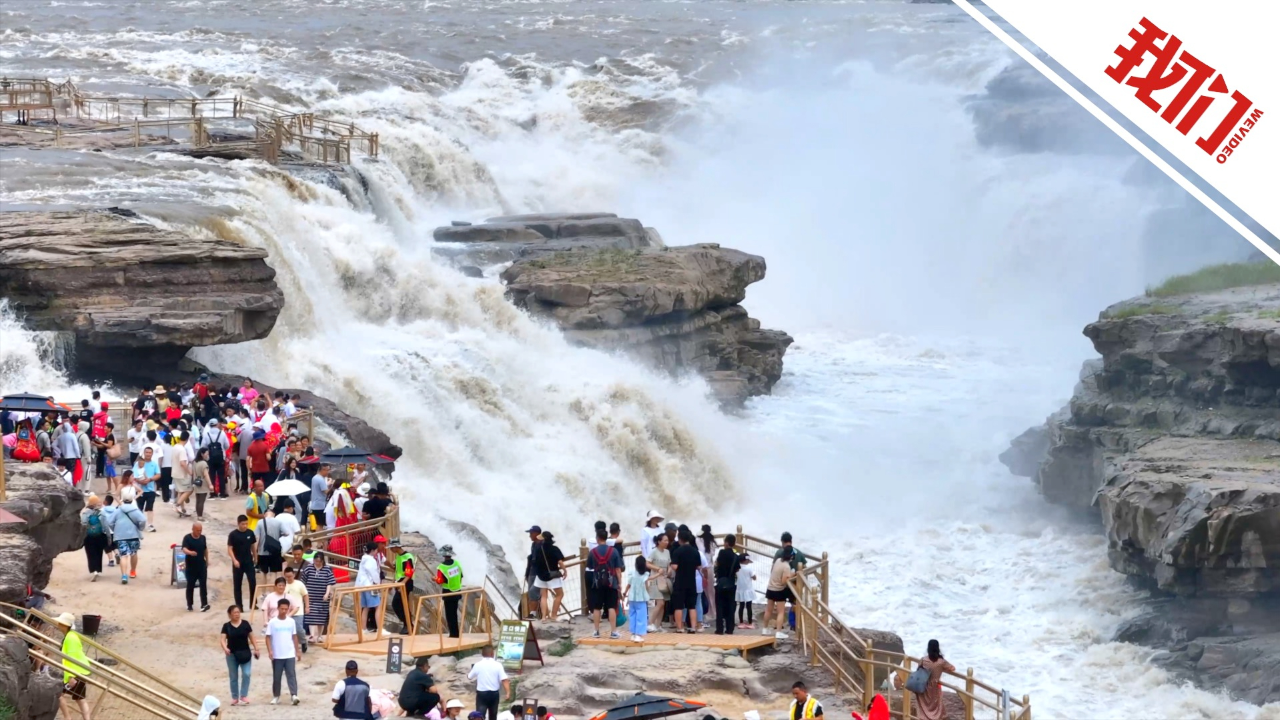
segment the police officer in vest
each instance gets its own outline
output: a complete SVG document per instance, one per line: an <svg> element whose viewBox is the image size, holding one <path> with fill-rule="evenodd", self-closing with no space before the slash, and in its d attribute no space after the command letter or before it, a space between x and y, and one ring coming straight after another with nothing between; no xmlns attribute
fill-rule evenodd
<svg viewBox="0 0 1280 720"><path fill-rule="evenodd" d="M414 589L414 575L415 559L412 554L404 550L399 539L394 537L389 546L394 558L394 579L397 583L403 581L405 585L405 592L411 596ZM392 593L392 610L406 628L409 628L408 618L405 613L400 593Z"/></svg>
<svg viewBox="0 0 1280 720"><path fill-rule="evenodd" d="M793 700L790 706L788 720L803 720L823 717L823 709L818 700L809 694L806 685L802 681L798 681L793 684L792 689Z"/></svg>
<svg viewBox="0 0 1280 720"><path fill-rule="evenodd" d="M337 718L356 720L375 720L378 716L373 712L369 685L357 677L358 671L358 664L353 659L346 662L345 671L346 677L336 684L332 697L334 704L333 715Z"/></svg>
<svg viewBox="0 0 1280 720"><path fill-rule="evenodd" d="M449 544L439 548L444 561L438 566L435 581L442 589L444 595L443 600L450 638L459 638L460 634L458 618L458 606L460 597L456 595L462 588L463 572L461 565L453 558L453 549Z"/></svg>

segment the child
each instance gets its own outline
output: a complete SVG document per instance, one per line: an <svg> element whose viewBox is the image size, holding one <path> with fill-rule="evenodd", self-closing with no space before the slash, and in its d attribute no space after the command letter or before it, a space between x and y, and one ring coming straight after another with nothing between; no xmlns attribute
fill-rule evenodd
<svg viewBox="0 0 1280 720"><path fill-rule="evenodd" d="M738 603L738 629L756 629L753 620L753 605L755 597L753 582L756 578L751 566L751 556L744 552L740 558L741 566L737 576L735 598Z"/></svg>
<svg viewBox="0 0 1280 720"><path fill-rule="evenodd" d="M628 579L628 584L624 591L629 603L629 613L631 636L632 642L643 643L648 630L648 610L649 596L647 584L650 575L648 565L644 557L639 556L635 558L634 568Z"/></svg>

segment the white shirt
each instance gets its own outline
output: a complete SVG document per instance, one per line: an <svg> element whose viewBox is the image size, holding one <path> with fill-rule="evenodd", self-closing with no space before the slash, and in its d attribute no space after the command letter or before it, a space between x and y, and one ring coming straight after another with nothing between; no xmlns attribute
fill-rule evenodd
<svg viewBox="0 0 1280 720"><path fill-rule="evenodd" d="M467 678L476 681L476 692L495 692L501 689L503 681L509 679L502 664L494 658L483 658L474 664Z"/></svg>
<svg viewBox="0 0 1280 720"><path fill-rule="evenodd" d="M641 531L640 540L641 555L647 559L655 546L654 538L665 531L661 527L651 528L646 525Z"/></svg>
<svg viewBox="0 0 1280 720"><path fill-rule="evenodd" d="M97 400L90 399L90 409L95 415L101 411L101 402Z"/></svg>
<svg viewBox="0 0 1280 720"><path fill-rule="evenodd" d="M377 560L370 554L366 554L361 558L355 584L357 587L370 586L379 584L380 578L379 566Z"/></svg>
<svg viewBox="0 0 1280 720"><path fill-rule="evenodd" d="M130 428L127 433L128 445L129 452L134 453L141 453L146 434L145 428L141 430Z"/></svg>
<svg viewBox="0 0 1280 720"><path fill-rule="evenodd" d="M286 418L291 417L296 413L296 408L291 401L282 405L282 411Z"/></svg>
<svg viewBox="0 0 1280 720"><path fill-rule="evenodd" d="M283 551L287 553L293 546L294 538L301 530L299 522L295 515L288 513L282 513L274 518L280 523L280 536L279 538Z"/></svg>
<svg viewBox="0 0 1280 720"><path fill-rule="evenodd" d="M188 469L189 465L186 464L187 456L186 448L181 445L174 445L167 448L165 455L165 461L162 467L170 467L173 471L172 475L176 478L185 479L189 476Z"/></svg>
<svg viewBox="0 0 1280 720"><path fill-rule="evenodd" d="M272 659L286 659L295 658L294 638L296 634L296 624L292 618L280 619L276 616L272 618L268 624L266 631L268 637L267 641L271 643Z"/></svg>

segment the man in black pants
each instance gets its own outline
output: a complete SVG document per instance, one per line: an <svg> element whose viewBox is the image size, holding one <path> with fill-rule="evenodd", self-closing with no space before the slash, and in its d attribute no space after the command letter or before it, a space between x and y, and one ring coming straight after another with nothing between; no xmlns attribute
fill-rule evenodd
<svg viewBox="0 0 1280 720"><path fill-rule="evenodd" d="M193 610L193 595L196 584L200 585L201 613L209 610L207 586L208 557L207 540L203 535L203 528L200 522L193 523L191 532L183 538L181 546L185 556L186 598L188 612Z"/></svg>
<svg viewBox="0 0 1280 720"><path fill-rule="evenodd" d="M477 711L487 712L488 720L496 720L501 696L498 688L505 689L508 701L513 699L512 687L502 664L494 658L494 647L486 646L482 651L483 658L474 664L468 676L472 680L476 682L476 705Z"/></svg>
<svg viewBox="0 0 1280 720"><path fill-rule="evenodd" d="M723 547L719 551L714 561L714 588L716 607L716 634L733 634L737 574L741 566L739 558L735 550L736 538L732 533L725 538Z"/></svg>
<svg viewBox="0 0 1280 720"><path fill-rule="evenodd" d="M228 539L228 553L233 563L233 583L235 604L243 608L242 579L248 578L249 598L251 604L256 598L256 585L255 564L257 557L257 534L248 529L248 516L240 515L237 519L237 529L230 533Z"/></svg>

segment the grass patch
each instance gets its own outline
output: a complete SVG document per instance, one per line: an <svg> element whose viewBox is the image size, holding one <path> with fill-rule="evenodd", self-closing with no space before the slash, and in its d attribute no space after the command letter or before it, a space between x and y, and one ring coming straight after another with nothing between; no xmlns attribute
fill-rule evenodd
<svg viewBox="0 0 1280 720"><path fill-rule="evenodd" d="M0 720L16 720L16 711L8 697L0 697Z"/></svg>
<svg viewBox="0 0 1280 720"><path fill-rule="evenodd" d="M1171 305L1158 304L1138 305L1130 306L1106 313L1106 319L1123 319L1140 316L1149 315L1167 315L1179 313L1179 309Z"/></svg>
<svg viewBox="0 0 1280 720"><path fill-rule="evenodd" d="M597 272L628 271L637 268L637 260L643 253L640 249L607 248L599 250L587 249L568 251L558 251L549 256L534 259L527 262L528 266L540 269L577 267Z"/></svg>
<svg viewBox="0 0 1280 720"><path fill-rule="evenodd" d="M1159 285L1147 289L1146 294L1152 297L1166 297L1186 294L1206 292L1245 286L1280 283L1280 266L1270 261L1265 262L1233 263L1208 266L1193 273L1171 277Z"/></svg>
<svg viewBox="0 0 1280 720"><path fill-rule="evenodd" d="M571 638L562 638L549 647L547 651L548 655L554 657L562 657L574 650L576 646Z"/></svg>
<svg viewBox="0 0 1280 720"><path fill-rule="evenodd" d="M1204 317L1205 322L1216 324L1224 324L1230 319L1230 314L1225 311L1221 311Z"/></svg>
<svg viewBox="0 0 1280 720"><path fill-rule="evenodd" d="M513 698L519 698L518 691L518 687L522 678L518 677L510 677L510 696ZM499 711L511 710L512 706L519 700L508 700L504 699L500 701Z"/></svg>
<svg viewBox="0 0 1280 720"><path fill-rule="evenodd" d="M1280 310L1266 310L1257 312L1257 317L1261 319L1276 319L1280 320Z"/></svg>

